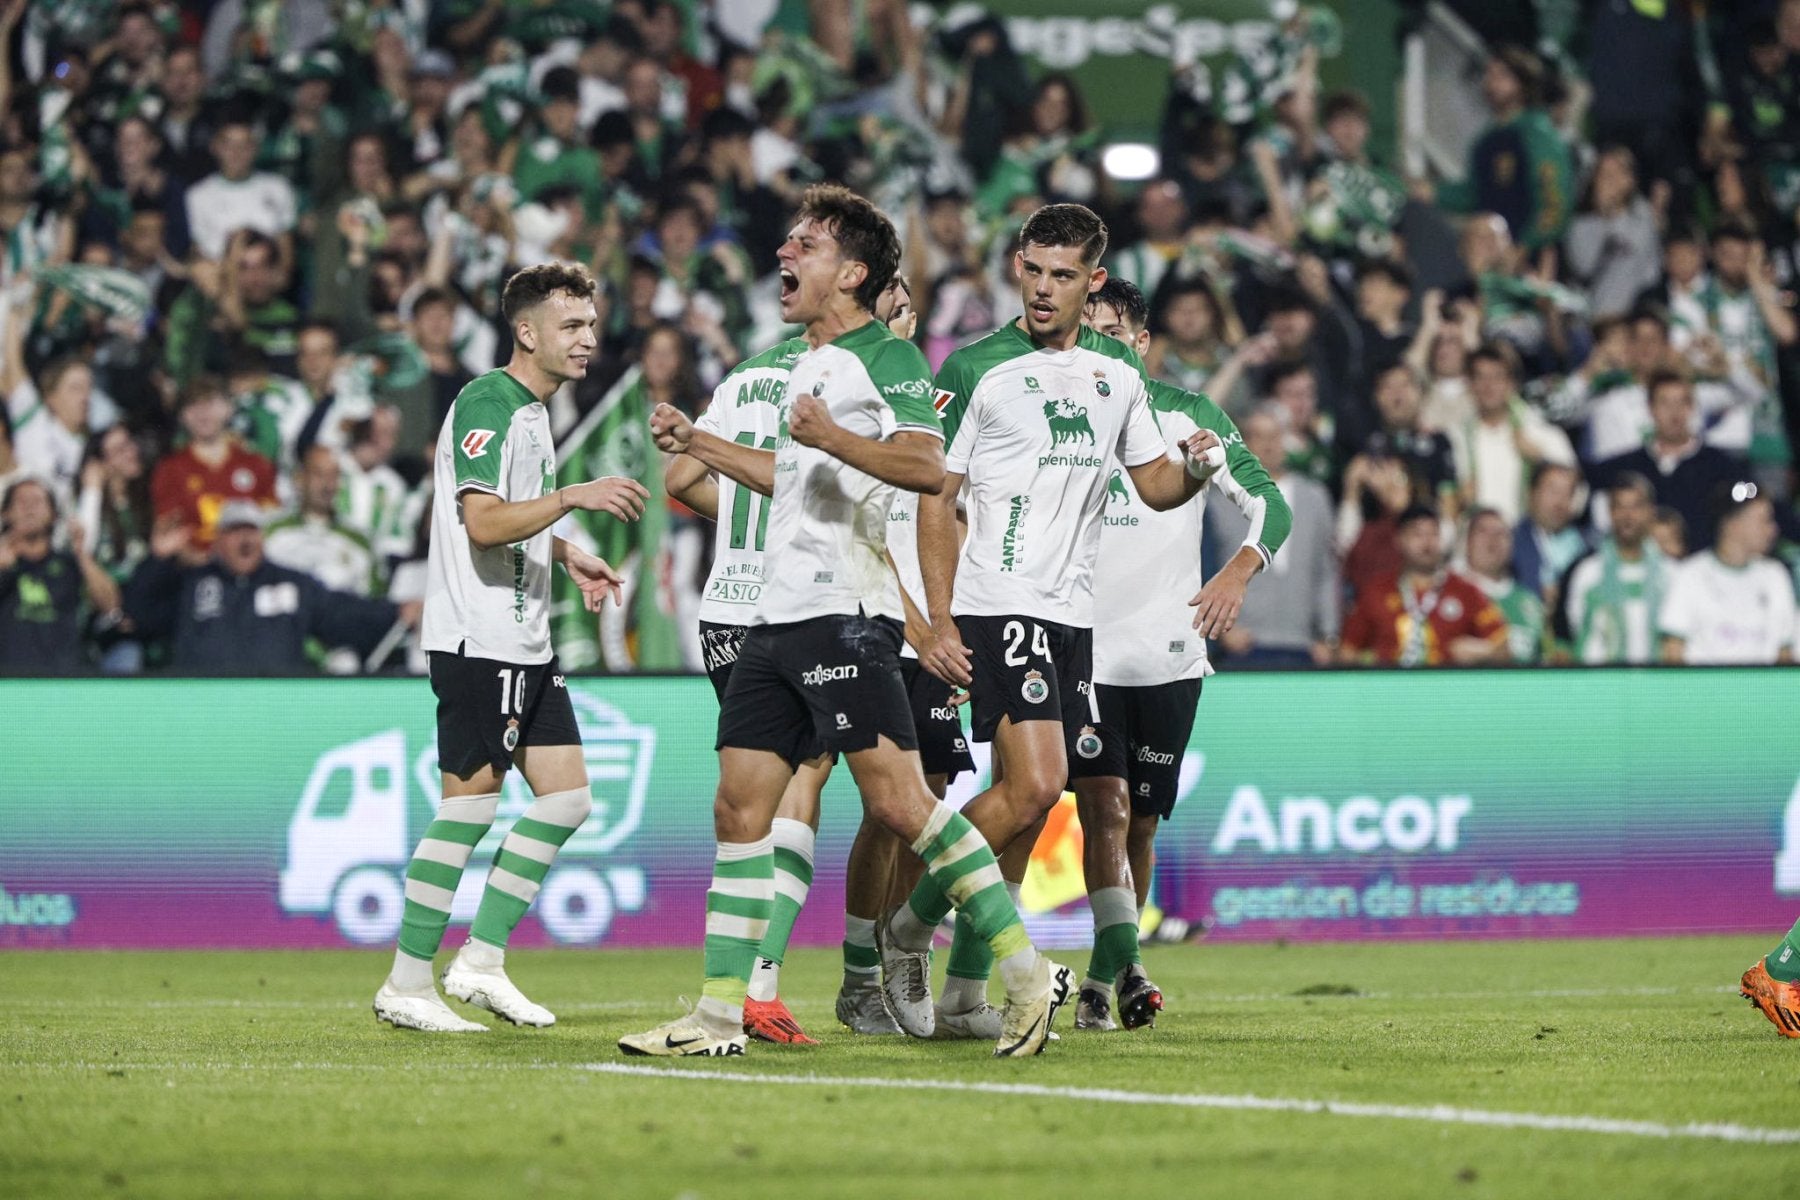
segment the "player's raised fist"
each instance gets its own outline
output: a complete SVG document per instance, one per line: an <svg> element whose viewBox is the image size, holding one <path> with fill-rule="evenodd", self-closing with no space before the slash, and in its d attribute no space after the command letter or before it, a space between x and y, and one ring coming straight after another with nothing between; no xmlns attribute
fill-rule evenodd
<svg viewBox="0 0 1800 1200"><path fill-rule="evenodd" d="M1225 452L1223 443L1217 433L1209 429L1200 429L1182 441L1181 446L1189 473L1203 482L1225 466Z"/></svg>
<svg viewBox="0 0 1800 1200"><path fill-rule="evenodd" d="M637 481L622 477L610 476L584 483L567 486L560 490L565 507L604 512L626 521L635 521L643 515L650 494L646 488Z"/></svg>
<svg viewBox="0 0 1800 1200"><path fill-rule="evenodd" d="M793 440L803 445L816 448L822 448L838 427L831 417L825 403L819 398L809 394L802 394L792 402L788 416L789 433Z"/></svg>
<svg viewBox="0 0 1800 1200"><path fill-rule="evenodd" d="M693 436L693 424L680 410L666 403L659 403L649 417L649 426L658 449L666 453L685 453Z"/></svg>

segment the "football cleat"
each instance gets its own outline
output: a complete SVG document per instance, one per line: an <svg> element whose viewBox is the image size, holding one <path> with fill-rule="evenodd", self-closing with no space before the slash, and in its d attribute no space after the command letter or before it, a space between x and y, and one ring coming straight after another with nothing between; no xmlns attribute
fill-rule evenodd
<svg viewBox="0 0 1800 1200"><path fill-rule="evenodd" d="M1075 978L1072 970L1050 960L1040 953L1035 966L1033 984L1018 994L1009 992L1002 1016L1002 1030L994 1051L994 1057L1024 1057L1042 1053L1056 1015L1073 993Z"/></svg>
<svg viewBox="0 0 1800 1200"><path fill-rule="evenodd" d="M684 1056L743 1056L746 1052L747 1036L741 1032L731 1036L721 1036L708 1029L696 1013L689 1013L644 1032L619 1038L618 1046L626 1055L671 1057Z"/></svg>
<svg viewBox="0 0 1800 1200"><path fill-rule="evenodd" d="M886 1035L901 1035L903 1031L887 1008L880 983L871 974L866 984L854 984L846 980L836 1000L835 1012L838 1020L854 1034L875 1036Z"/></svg>
<svg viewBox="0 0 1800 1200"><path fill-rule="evenodd" d="M443 974L444 991L456 999L491 1012L517 1026L547 1027L555 1024L556 1018L551 1011L527 998L509 979L502 968L482 968L473 966L460 952Z"/></svg>
<svg viewBox="0 0 1800 1200"><path fill-rule="evenodd" d="M935 1008L935 1028L933 1037L937 1039L962 1039L996 1041L1001 1036L1003 1025L1002 1013L984 1000L968 1009L960 1011L948 1011L939 1003Z"/></svg>
<svg viewBox="0 0 1800 1200"><path fill-rule="evenodd" d="M750 1036L762 1041L780 1044L817 1045L817 1041L805 1034L786 1005L778 997L767 1002L747 998L744 1005L744 1032Z"/></svg>
<svg viewBox="0 0 1800 1200"><path fill-rule="evenodd" d="M486 1026L463 1018L453 1011L434 991L421 994L401 993L385 982L374 997L373 1010L378 1019L400 1028L439 1033L471 1033L488 1031Z"/></svg>
<svg viewBox="0 0 1800 1200"><path fill-rule="evenodd" d="M1119 1027L1112 1018L1110 993L1089 986L1079 990L1074 1028L1078 1030L1112 1031Z"/></svg>
<svg viewBox="0 0 1800 1200"><path fill-rule="evenodd" d="M930 951L904 951L884 936L879 939L882 971L882 988L888 1010L903 1032L913 1037L930 1038L935 1030L934 1009L930 987Z"/></svg>
<svg viewBox="0 0 1800 1200"><path fill-rule="evenodd" d="M1120 1023L1127 1030L1148 1026L1154 1026L1156 1015L1163 1007L1163 995L1137 964L1132 964L1120 972L1117 985L1117 1005Z"/></svg>
<svg viewBox="0 0 1800 1200"><path fill-rule="evenodd" d="M1740 983L1740 993L1754 1005L1774 1024L1781 1035L1788 1038L1800 1038L1800 983L1776 981L1766 971L1766 958L1759 960L1743 973Z"/></svg>

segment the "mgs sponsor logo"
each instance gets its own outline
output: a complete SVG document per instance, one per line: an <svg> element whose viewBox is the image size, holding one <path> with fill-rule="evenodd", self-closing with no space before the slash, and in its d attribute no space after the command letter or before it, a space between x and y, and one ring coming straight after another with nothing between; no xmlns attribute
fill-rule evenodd
<svg viewBox="0 0 1800 1200"><path fill-rule="evenodd" d="M852 664L848 665L830 666L820 664L802 673L802 684L815 688L829 682L858 678L859 666Z"/></svg>
<svg viewBox="0 0 1800 1200"><path fill-rule="evenodd" d="M1175 758L1173 753L1157 751L1147 746L1140 746L1135 757L1138 762L1155 765L1173 765Z"/></svg>
<svg viewBox="0 0 1800 1200"><path fill-rule="evenodd" d="M1043 410L1051 431L1053 448L1069 443L1078 444L1084 442L1090 446L1096 444L1094 431L1089 421L1086 408L1075 403L1067 397L1044 403Z"/></svg>
<svg viewBox="0 0 1800 1200"><path fill-rule="evenodd" d="M1023 556L1022 537L1022 524L1030 509L1031 501L1029 495L1016 495L1010 498L1008 521L1001 540L1001 571L1006 572L1016 571Z"/></svg>
<svg viewBox="0 0 1800 1200"><path fill-rule="evenodd" d="M1083 727L1075 742L1076 753L1084 759L1090 760L1096 758L1102 751L1102 740L1091 725Z"/></svg>
<svg viewBox="0 0 1800 1200"><path fill-rule="evenodd" d="M922 398L933 391L929 380L915 378L881 386L882 394L888 396L903 396L917 398Z"/></svg>

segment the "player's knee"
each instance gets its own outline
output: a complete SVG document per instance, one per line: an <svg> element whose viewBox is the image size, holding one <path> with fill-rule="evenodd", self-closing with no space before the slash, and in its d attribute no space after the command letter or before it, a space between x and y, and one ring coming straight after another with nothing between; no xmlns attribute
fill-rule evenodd
<svg viewBox="0 0 1800 1200"><path fill-rule="evenodd" d="M1060 800L1065 780L1035 767L1007 774L1003 783L1016 811L1035 819L1048 811Z"/></svg>
<svg viewBox="0 0 1800 1200"><path fill-rule="evenodd" d="M567 828L575 828L582 824L592 812L593 805L590 785L581 788L546 794L536 798L534 805L542 819L549 823Z"/></svg>

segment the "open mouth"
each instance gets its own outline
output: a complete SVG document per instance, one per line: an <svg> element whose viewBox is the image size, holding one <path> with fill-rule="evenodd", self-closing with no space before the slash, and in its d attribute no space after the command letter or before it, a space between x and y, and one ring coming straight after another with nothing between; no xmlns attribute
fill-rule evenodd
<svg viewBox="0 0 1800 1200"><path fill-rule="evenodd" d="M785 302L792 299L798 290L799 282L794 272L786 268L781 268L779 273L780 291L780 299Z"/></svg>
<svg viewBox="0 0 1800 1200"><path fill-rule="evenodd" d="M1035 318L1041 322L1049 322L1055 318L1055 308L1049 304L1042 302L1035 302L1029 306L1029 310Z"/></svg>

